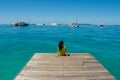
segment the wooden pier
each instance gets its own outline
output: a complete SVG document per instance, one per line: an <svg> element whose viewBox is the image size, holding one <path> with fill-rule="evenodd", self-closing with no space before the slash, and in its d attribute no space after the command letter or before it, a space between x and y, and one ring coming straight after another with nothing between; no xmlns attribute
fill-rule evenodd
<svg viewBox="0 0 120 80"><path fill-rule="evenodd" d="M71 56L61 56L59 57L55 54L36 53L26 65L21 71L15 78L14 80L115 80L115 78L100 64L92 55L88 53L84 54L80 53L81 54L71 54Z"/></svg>

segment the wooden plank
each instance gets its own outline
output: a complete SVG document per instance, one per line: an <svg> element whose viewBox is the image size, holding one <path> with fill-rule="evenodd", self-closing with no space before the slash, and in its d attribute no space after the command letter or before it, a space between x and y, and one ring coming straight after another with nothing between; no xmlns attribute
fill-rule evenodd
<svg viewBox="0 0 120 80"><path fill-rule="evenodd" d="M81 54L83 53L77 54L72 53L71 56L62 56L58 57L54 54L38 53L40 54L36 53L26 65L16 77L14 80L115 80L115 78L100 64L92 55L87 53L88 54Z"/></svg>

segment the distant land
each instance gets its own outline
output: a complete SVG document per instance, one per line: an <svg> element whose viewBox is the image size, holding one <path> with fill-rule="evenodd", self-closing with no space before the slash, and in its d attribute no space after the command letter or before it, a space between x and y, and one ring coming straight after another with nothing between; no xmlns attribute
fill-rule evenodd
<svg viewBox="0 0 120 80"><path fill-rule="evenodd" d="M69 26L71 24L69 23L65 23L67 24L61 23L46 23L48 24L42 23L37 24L39 23L30 23L26 22L31 26L34 26L32 25L37 26L48 26L52 25L53 26L61 26L65 25ZM99 23L97 24L84 23L76 23L81 26L81 25L85 26L83 25L99 25ZM109 26L120 26L120 24L104 24L102 25ZM11 23L0 23L0 25L12 25L14 23L9 24Z"/></svg>

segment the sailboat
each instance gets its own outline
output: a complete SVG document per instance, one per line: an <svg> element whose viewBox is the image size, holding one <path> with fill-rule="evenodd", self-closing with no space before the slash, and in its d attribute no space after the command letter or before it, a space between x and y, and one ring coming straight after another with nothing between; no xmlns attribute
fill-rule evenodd
<svg viewBox="0 0 120 80"><path fill-rule="evenodd" d="M71 23L71 27L79 27L79 24L77 22L77 15L76 17L76 23Z"/></svg>

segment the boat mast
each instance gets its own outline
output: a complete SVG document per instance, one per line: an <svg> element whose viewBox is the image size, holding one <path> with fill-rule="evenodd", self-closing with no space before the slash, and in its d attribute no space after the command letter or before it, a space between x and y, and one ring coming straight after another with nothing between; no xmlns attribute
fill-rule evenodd
<svg viewBox="0 0 120 80"><path fill-rule="evenodd" d="M77 23L77 15L76 17L76 25Z"/></svg>

